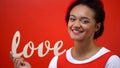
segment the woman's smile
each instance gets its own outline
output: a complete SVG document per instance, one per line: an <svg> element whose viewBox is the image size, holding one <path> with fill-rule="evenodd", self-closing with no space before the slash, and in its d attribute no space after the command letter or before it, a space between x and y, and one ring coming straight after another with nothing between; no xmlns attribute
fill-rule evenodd
<svg viewBox="0 0 120 68"><path fill-rule="evenodd" d="M84 32L78 29L72 29L72 33L75 35L79 35Z"/></svg>

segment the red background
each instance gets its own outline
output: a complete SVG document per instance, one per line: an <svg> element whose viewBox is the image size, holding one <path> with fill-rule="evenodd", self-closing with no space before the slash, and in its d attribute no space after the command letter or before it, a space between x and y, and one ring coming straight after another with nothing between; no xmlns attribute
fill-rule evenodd
<svg viewBox="0 0 120 68"><path fill-rule="evenodd" d="M64 44L63 48L61 50L67 49L72 46L73 46L73 43L68 34L66 24L64 20L67 7L69 6L72 0L0 0L0 47L0 68L13 68L13 64L10 58L10 54L12 43L13 36L16 31L19 30L21 35L21 38L19 47L19 51L22 51L23 47L30 41L33 41L36 48L41 42L45 42L43 41L48 40L51 42L51 47L53 47L56 42L60 40L62 40ZM119 18L120 14L120 6L119 4L120 0L103 0L103 1L105 8L106 14L105 25L105 29L104 33L100 38L96 40L98 44L106 47L111 50L115 53L120 56L120 39L119 41L120 35L119 37L120 33L119 28L120 22ZM37 51L35 51L33 55L29 58L25 58L25 60L29 61L31 64L33 68L47 68L49 63L53 56L54 56L53 51L51 51L44 57L39 57L37 53ZM45 51L45 48L44 49Z"/></svg>

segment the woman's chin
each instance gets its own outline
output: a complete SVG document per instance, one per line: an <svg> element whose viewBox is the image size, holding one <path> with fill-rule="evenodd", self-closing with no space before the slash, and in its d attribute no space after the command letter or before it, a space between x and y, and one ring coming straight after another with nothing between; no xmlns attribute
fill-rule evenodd
<svg viewBox="0 0 120 68"><path fill-rule="evenodd" d="M72 40L77 41L83 40L83 38L77 37L71 37Z"/></svg>

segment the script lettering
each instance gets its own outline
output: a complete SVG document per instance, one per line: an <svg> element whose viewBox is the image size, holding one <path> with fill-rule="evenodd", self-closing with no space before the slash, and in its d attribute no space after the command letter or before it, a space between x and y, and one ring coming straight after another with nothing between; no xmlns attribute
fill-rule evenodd
<svg viewBox="0 0 120 68"><path fill-rule="evenodd" d="M62 48L63 44L63 41L57 41L52 49L50 46L50 41L48 40L44 41L46 42L42 42L38 45L39 46L35 48L34 45L33 41L29 41L24 47L22 52L18 53L17 52L18 46L19 48L20 40L20 33L21 32L17 31L16 32L14 35L12 42L12 49L13 57L21 57L22 55L26 58L27 58L31 57L34 53L35 50L38 50L38 55L39 57L43 57L47 55L51 49L52 51L53 49L54 55L60 55L62 54L67 50L65 49L61 52L58 51ZM45 53L43 53L43 47L47 48L46 49ZM30 49L31 50L29 54L28 53L28 49Z"/></svg>

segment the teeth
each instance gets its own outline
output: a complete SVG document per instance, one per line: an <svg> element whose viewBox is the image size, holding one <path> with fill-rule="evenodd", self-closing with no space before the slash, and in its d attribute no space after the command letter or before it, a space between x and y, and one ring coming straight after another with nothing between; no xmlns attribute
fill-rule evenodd
<svg viewBox="0 0 120 68"><path fill-rule="evenodd" d="M73 30L73 32L80 32L77 30Z"/></svg>
<svg viewBox="0 0 120 68"><path fill-rule="evenodd" d="M74 33L79 33L81 32L77 30L73 30Z"/></svg>

